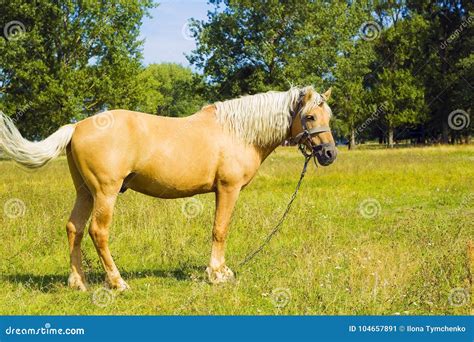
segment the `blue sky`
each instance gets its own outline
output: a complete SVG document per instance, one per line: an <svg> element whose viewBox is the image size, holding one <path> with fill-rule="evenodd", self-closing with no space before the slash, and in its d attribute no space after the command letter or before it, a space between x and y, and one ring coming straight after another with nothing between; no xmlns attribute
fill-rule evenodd
<svg viewBox="0 0 474 342"><path fill-rule="evenodd" d="M143 51L145 64L165 62L172 62L179 63L185 66L190 66L184 55L195 48L195 43L193 39L186 35L186 24L190 18L201 19L205 19L210 6L208 6L206 0L158 0L160 4L151 11L152 18L144 18L141 30L141 38L145 40Z"/></svg>

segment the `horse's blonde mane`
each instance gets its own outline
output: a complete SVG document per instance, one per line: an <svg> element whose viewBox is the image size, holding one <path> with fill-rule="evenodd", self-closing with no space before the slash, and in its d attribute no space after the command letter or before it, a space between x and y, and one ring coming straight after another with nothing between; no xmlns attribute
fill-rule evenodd
<svg viewBox="0 0 474 342"><path fill-rule="evenodd" d="M217 110L216 114L218 122L227 128L234 135L249 144L254 144L260 146L266 146L281 142L288 136L292 121L291 113L297 105L301 94L306 94L311 91L311 100L305 103L301 111L306 112L323 101L323 97L315 91L312 86L302 88L292 87L287 91L283 92L271 91L254 95L250 95L235 99L215 103ZM330 108L325 104L328 110Z"/></svg>

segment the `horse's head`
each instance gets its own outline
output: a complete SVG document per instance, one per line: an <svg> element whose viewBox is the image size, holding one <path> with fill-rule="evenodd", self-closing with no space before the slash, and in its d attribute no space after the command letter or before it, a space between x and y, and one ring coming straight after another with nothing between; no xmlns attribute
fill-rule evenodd
<svg viewBox="0 0 474 342"><path fill-rule="evenodd" d="M326 101L330 98L331 92L330 88L323 94L319 94L311 87L306 87L301 90L299 97L292 115L293 119L290 133L292 140L315 156L321 165L326 166L330 164L336 159L337 151L333 137L329 126L329 122L331 117L331 110ZM302 153L307 153L303 149Z"/></svg>

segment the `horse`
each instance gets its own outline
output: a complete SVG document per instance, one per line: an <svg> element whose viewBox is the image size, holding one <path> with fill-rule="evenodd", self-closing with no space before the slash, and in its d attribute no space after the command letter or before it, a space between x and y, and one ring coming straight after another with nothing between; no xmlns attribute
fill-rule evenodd
<svg viewBox="0 0 474 342"><path fill-rule="evenodd" d="M206 271L209 280L212 284L234 281L234 272L225 264L225 245L232 213L241 190L249 184L266 158L283 142L289 139L310 152L321 165L326 166L335 160L337 152L329 124L332 113L327 103L330 97L331 89L320 95L312 86L301 87L292 87L287 91L259 93L208 105L191 116L178 118L165 117L121 109L102 112L78 122L63 126L43 141L33 142L24 139L10 118L0 112L0 151L20 164L33 169L40 168L66 150L68 166L76 192L75 203L66 226L69 249L70 269L68 284L71 288L87 291L87 283L82 267L81 243L86 225L90 218L89 232L105 272L105 280L109 288L120 290L130 289L128 285L122 278L109 249L108 242L114 207L118 194L128 189L159 198L173 199L214 192L216 205L213 229L210 261Z"/></svg>

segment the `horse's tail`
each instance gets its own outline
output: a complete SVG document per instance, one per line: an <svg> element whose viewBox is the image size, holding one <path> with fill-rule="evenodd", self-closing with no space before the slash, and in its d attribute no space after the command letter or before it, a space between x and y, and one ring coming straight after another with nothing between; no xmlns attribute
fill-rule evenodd
<svg viewBox="0 0 474 342"><path fill-rule="evenodd" d="M68 144L72 138L75 129L75 125L71 124L62 127L43 141L33 142L24 139L16 127L12 120L0 111L0 153L5 154L17 162L29 168L39 168L43 166L51 160L57 157Z"/></svg>

